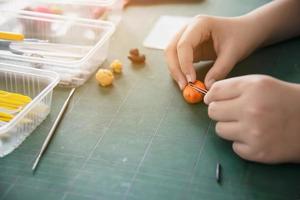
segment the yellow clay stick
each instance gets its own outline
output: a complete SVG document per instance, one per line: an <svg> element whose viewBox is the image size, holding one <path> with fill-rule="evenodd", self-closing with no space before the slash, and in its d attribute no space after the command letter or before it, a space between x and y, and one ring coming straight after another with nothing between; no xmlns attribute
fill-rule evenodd
<svg viewBox="0 0 300 200"><path fill-rule="evenodd" d="M11 93L1 90L0 91L0 98L2 97L6 98L10 98L11 99L23 101L23 102L28 103L32 100L30 97L16 93Z"/></svg>
<svg viewBox="0 0 300 200"><path fill-rule="evenodd" d="M0 102L0 108L2 108L10 110L15 110L19 108L21 106L18 106L10 104Z"/></svg>
<svg viewBox="0 0 300 200"><path fill-rule="evenodd" d="M0 39L6 40L19 41L23 41L24 39L24 35L19 33L7 32L0 31Z"/></svg>
<svg viewBox="0 0 300 200"><path fill-rule="evenodd" d="M13 119L14 116L13 115L1 112L0 113L0 121L8 122Z"/></svg>
<svg viewBox="0 0 300 200"><path fill-rule="evenodd" d="M4 103L9 105L18 106L23 106L27 104L26 102L18 101L20 100L15 100L13 99L0 97L0 103Z"/></svg>

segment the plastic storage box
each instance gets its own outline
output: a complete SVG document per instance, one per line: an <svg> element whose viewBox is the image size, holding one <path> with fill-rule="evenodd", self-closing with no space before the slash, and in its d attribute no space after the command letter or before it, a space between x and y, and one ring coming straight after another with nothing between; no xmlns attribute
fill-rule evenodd
<svg viewBox="0 0 300 200"><path fill-rule="evenodd" d="M0 3L0 8L3 10L11 10L13 11L24 10L36 12L41 12L50 14L54 14L70 16L83 18L107 20L112 22L118 24L122 18L123 0L86 0L88 1L82 0L21 0L5 0Z"/></svg>
<svg viewBox="0 0 300 200"><path fill-rule="evenodd" d="M109 43L110 38L116 28L113 23L104 21L83 19L70 17L37 13L29 12L18 12L2 11L0 14L0 31L23 33L26 39L22 42L12 42L8 49L0 48L0 58L1 62L30 67L58 72L61 80L60 85L68 87L76 87L85 83L85 82L107 58Z"/></svg>
<svg viewBox="0 0 300 200"><path fill-rule="evenodd" d="M42 121L46 118L49 113L51 108L52 92L54 88L59 82L59 77L57 73L29 68L19 67L17 66L0 63L0 89L9 92L24 94L32 98L32 101L23 108L11 121L6 123L2 122L0 124L0 158L11 152L21 144Z"/></svg>

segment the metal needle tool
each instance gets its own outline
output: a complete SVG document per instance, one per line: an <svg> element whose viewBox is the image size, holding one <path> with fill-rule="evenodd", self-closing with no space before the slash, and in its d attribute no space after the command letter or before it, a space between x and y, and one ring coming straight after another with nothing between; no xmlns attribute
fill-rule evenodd
<svg viewBox="0 0 300 200"><path fill-rule="evenodd" d="M205 89L200 88L195 86L193 83L189 83L189 84L193 89L202 94L206 95L208 91Z"/></svg>
<svg viewBox="0 0 300 200"><path fill-rule="evenodd" d="M33 173L34 173L39 163L50 142L53 137L58 126L62 119L71 99L75 91L75 88L73 88L70 92L68 97L64 103L51 129L46 138L38 155L37 156L32 168Z"/></svg>
<svg viewBox="0 0 300 200"><path fill-rule="evenodd" d="M221 169L222 171L221 164L220 163L217 163L216 170L216 178L215 176L217 183L221 184L221 180L222 176L221 174L222 172Z"/></svg>

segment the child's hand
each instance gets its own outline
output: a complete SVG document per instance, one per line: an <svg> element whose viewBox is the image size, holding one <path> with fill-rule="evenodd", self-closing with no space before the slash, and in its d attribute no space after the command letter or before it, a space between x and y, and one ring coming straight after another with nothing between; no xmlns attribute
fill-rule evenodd
<svg viewBox="0 0 300 200"><path fill-rule="evenodd" d="M212 119L217 120L216 131L219 136L225 139L233 141L233 150L241 157L248 160L266 163L300 162L300 147L299 143L300 139L300 85L287 83L267 76L257 75L252 75L240 77L227 79L214 83L205 98L205 103L209 104L209 115Z"/></svg>
<svg viewBox="0 0 300 200"><path fill-rule="evenodd" d="M241 17L231 18L227 18L204 16L196 16L192 22L178 33L166 49L166 56L170 72L173 78L177 81L180 88L183 89L187 82L194 82L196 79L196 74L192 63L207 60L215 60L215 63L206 76L205 83L208 89L216 80L223 79L231 71L235 64L255 50L262 42L260 32L256 30L254 23L246 18Z"/></svg>

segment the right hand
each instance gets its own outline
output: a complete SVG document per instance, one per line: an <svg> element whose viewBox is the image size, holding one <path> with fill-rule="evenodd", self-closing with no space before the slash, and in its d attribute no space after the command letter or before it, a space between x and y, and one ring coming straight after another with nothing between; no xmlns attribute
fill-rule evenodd
<svg viewBox="0 0 300 200"><path fill-rule="evenodd" d="M289 83L264 75L249 75L247 76L235 77L219 81L214 84L204 98L204 102L208 105L208 114L210 118L216 121L216 134L222 138L233 142L233 150L242 158L253 161L274 164L274 163L295 162L300 163L300 125L299 121L300 117L300 84L295 84Z"/></svg>
<svg viewBox="0 0 300 200"><path fill-rule="evenodd" d="M254 23L249 20L245 17L228 18L207 16L197 16L174 37L166 49L165 53L171 75L177 82L181 90L186 86L187 82L194 82L196 79L196 73L192 63L196 62L210 60L215 60L214 64L205 77L205 84L208 90L215 81L225 78L232 69L235 64L247 56L261 45L262 41L257 30Z"/></svg>

